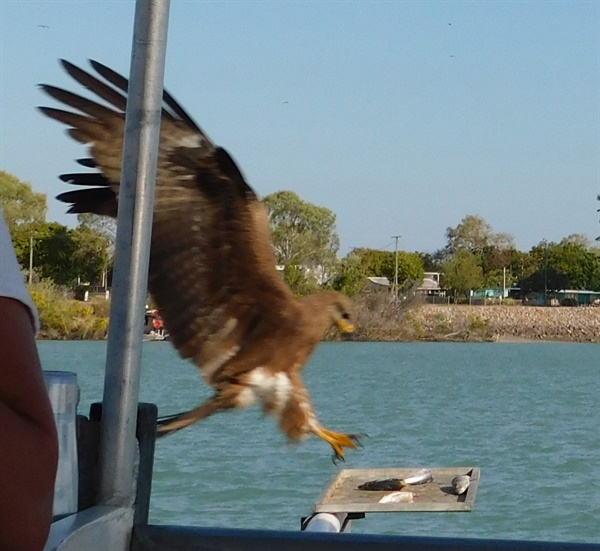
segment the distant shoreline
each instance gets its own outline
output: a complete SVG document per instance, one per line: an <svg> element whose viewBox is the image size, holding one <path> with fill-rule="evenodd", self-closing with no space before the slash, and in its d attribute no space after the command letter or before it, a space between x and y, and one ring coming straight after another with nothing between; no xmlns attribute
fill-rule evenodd
<svg viewBox="0 0 600 551"><path fill-rule="evenodd" d="M357 330L352 340L366 342L493 342L508 343L531 342L567 342L600 343L600 307L538 307L515 305L492 305L482 306L427 304L394 312L385 311L385 305L372 308L357 305ZM54 326L46 324L41 310L42 328L38 336L38 340L106 340L108 324L108 309L105 302L101 309L96 305L84 306L89 310L84 318L81 314L74 317L78 324L63 322ZM331 330L325 340L340 340L339 332ZM63 313L66 319L70 313L67 308Z"/></svg>
<svg viewBox="0 0 600 551"><path fill-rule="evenodd" d="M595 343L600 342L600 307L538 307L514 305L465 306L459 305L425 305L412 314L415 323L420 323L425 333L431 335L436 340L442 340L512 342L582 342Z"/></svg>
<svg viewBox="0 0 600 551"><path fill-rule="evenodd" d="M596 343L600 342L600 307L538 307L515 305L488 305L484 306L454 305L436 305L426 304L395 313L359 308L357 314L358 329L354 339L359 341L390 342L499 342L507 343L526 342L569 342ZM336 339L335 334L330 334L331 339Z"/></svg>
<svg viewBox="0 0 600 551"><path fill-rule="evenodd" d="M543 340L528 338L527 337L509 336L499 335L494 342L503 343L523 343L542 342L546 342L550 343L555 342L560 342L562 341Z"/></svg>

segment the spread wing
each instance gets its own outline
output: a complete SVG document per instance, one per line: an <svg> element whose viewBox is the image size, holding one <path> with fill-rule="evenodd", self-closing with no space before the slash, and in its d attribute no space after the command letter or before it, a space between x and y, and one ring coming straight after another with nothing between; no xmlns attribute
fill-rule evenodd
<svg viewBox="0 0 600 551"><path fill-rule="evenodd" d="M214 144L166 91L163 97L163 106L149 277L149 289L154 298L175 346L183 356L193 358L209 380L219 377L219 368L246 345L257 349L253 364L237 369L248 370L261 364L260 348L255 345L266 335L273 336L298 322L299 304L276 270L266 211L227 152ZM64 181L83 188L58 195L60 200L71 203L70 212L88 212L116 216L118 199L126 100L127 80L110 69L96 62L90 62L102 80L63 60L63 65L69 74L102 101L93 101L59 88L44 85L42 90L71 109L39 108L47 115L69 126L68 133L77 141L90 145L91 157L77 161L83 166L97 168L96 172L71 173L60 176Z"/></svg>

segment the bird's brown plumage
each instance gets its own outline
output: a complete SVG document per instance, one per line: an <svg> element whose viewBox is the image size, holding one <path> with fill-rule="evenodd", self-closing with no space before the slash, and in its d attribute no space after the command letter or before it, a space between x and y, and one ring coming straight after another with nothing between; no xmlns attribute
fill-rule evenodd
<svg viewBox="0 0 600 551"><path fill-rule="evenodd" d="M313 350L330 326L337 323L342 330L351 330L351 304L347 298L335 292L326 292L301 299L295 297L276 270L266 210L227 152L214 144L166 91L163 96L163 105L148 285L175 346L182 356L190 358L199 366L207 383L215 389L214 396L196 409L164 419L159 425L159 434L168 434L223 409L242 407L259 400L265 411L279 418L282 431L294 441L313 433L330 442L337 458L343 458L343 447L356 447L359 437L327 431L317 420L308 393L301 380L301 371ZM57 198L71 204L69 211L74 213L89 212L116 217L119 191L127 80L102 64L91 62L99 78L63 60L62 65L73 78L104 102L100 103L52 86L42 85L43 90L69 109L40 108L46 115L67 125L69 136L90 147L90 157L77 162L98 172L62 174L61 180L84 188L60 194Z"/></svg>

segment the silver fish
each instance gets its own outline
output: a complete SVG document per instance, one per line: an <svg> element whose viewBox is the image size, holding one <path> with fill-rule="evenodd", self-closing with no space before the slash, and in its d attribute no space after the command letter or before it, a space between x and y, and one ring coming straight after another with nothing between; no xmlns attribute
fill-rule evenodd
<svg viewBox="0 0 600 551"><path fill-rule="evenodd" d="M453 490L456 495L461 495L466 491L470 484L470 480L469 476L465 475L458 475L452 479L451 484Z"/></svg>
<svg viewBox="0 0 600 551"><path fill-rule="evenodd" d="M433 481L434 477L432 472L428 469L421 469L409 477L401 480L401 484L404 486L411 485L418 485L427 483Z"/></svg>

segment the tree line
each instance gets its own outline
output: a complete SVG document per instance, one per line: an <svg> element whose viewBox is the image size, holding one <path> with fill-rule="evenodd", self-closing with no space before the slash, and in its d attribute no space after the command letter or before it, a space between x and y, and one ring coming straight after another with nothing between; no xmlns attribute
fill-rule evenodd
<svg viewBox="0 0 600 551"><path fill-rule="evenodd" d="M527 252L517 250L512 235L497 232L479 215L468 215L455 227L449 227L446 232L446 245L434 253L378 250L362 247L356 248L343 258L338 258L339 238L336 229L336 216L331 210L306 202L292 191L280 191L264 197L264 203L268 211L277 263L286 281L299 297L327 286L355 297L363 289L368 276L382 276L405 287L421 281L425 272L441 272L443 286L456 298L467 295L473 290L519 286L524 293L573 289L600 291L600 249L582 235L574 234L566 237L558 243L542 241ZM0 205L12 236L19 262L30 279L46 279L73 289L81 283L108 286L112 265L116 224L113 219L90 214L78 215L78 226L72 229L56 222L46 222L47 200L45 195L34 191L31 185L4 171L0 171Z"/></svg>
<svg viewBox="0 0 600 551"><path fill-rule="evenodd" d="M325 285L355 297L364 287L366 278L370 276L382 276L393 282L397 279L399 287L407 287L422 281L425 272L438 272L442 274L442 285L455 299L469 296L471 290L494 289L519 287L524 295L533 292L554 292L567 289L600 291L600 248L593 245L584 235L572 234L556 243L543 240L526 253L517 249L512 235L496 232L480 215L466 215L456 227L448 227L446 233L446 246L432 253L378 250L360 247L354 249L342 259L338 258L339 239L335 230L335 214L328 209L305 202L291 191L281 191L268 196L263 200L268 209L278 263L283 267L285 279L298 294L304 294Z"/></svg>

